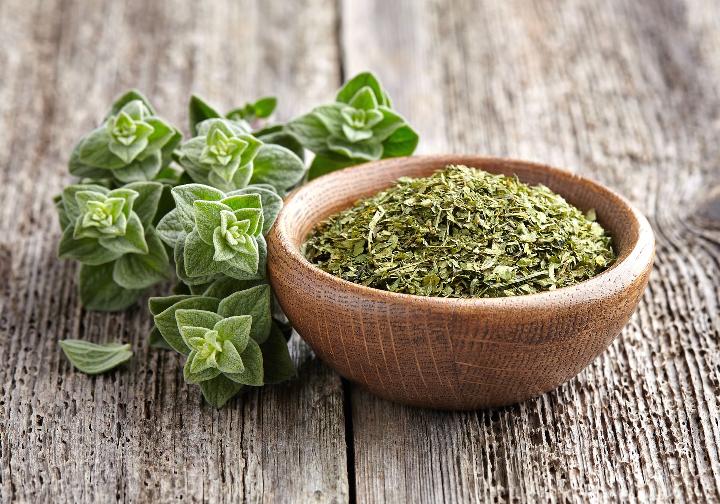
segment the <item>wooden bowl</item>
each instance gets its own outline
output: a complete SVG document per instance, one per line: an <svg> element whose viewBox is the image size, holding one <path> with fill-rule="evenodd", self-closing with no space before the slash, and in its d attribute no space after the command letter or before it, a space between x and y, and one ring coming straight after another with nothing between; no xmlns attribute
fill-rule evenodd
<svg viewBox="0 0 720 504"><path fill-rule="evenodd" d="M565 171L525 161L454 155L399 158L370 163L329 174L307 184L289 196L269 236L269 277L280 304L294 327L326 364L348 379L384 398L412 405L445 409L472 409L510 404L537 396L572 378L608 347L628 321L646 286L654 258L654 235L646 218L623 198L600 184ZM515 174L525 183L546 185L581 209L595 208L600 223L611 235L618 258L612 267L595 277L576 286L530 295L501 298L450 299L398 294L361 286L330 275L306 261L299 249L316 223L389 186L401 176L424 177L449 164L463 164L495 173Z"/></svg>

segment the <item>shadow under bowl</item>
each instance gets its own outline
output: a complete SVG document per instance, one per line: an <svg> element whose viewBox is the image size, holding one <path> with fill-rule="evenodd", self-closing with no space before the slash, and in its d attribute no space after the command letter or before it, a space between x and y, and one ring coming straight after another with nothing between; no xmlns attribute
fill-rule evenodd
<svg viewBox="0 0 720 504"><path fill-rule="evenodd" d="M621 196L597 183L565 171L530 162L465 155L439 155L388 159L342 170L316 179L289 195L269 236L269 278L280 304L293 326L324 362L346 378L387 399L416 406L465 410L510 404L537 396L572 378L608 347L632 315L646 286L654 258L654 236L647 219ZM491 172L512 175L529 184L544 184L582 210L595 209L600 223L612 237L617 260L607 271L574 286L525 296L463 299L426 297L394 293L358 285L330 275L308 262L301 253L301 246L316 223L392 185L400 177L426 177L449 164L462 164Z"/></svg>

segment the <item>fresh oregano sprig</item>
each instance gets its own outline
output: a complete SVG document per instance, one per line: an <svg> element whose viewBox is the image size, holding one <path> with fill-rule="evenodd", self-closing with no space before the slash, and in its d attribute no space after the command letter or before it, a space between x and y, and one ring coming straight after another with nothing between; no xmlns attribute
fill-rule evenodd
<svg viewBox="0 0 720 504"><path fill-rule="evenodd" d="M334 102L317 107L309 113L295 119L288 123L287 130L298 138L303 145L317 155L309 169L309 178L311 179L343 167L384 158L409 155L413 153L418 143L418 136L403 117L393 110L390 98L374 75L366 72L357 75L340 89Z"/></svg>
<svg viewBox="0 0 720 504"><path fill-rule="evenodd" d="M184 374L188 383L198 383L207 402L219 408L245 387L285 381L296 373L287 346L289 327L266 282L267 248L265 238L282 206L282 196L308 178L304 149L315 151L310 177L368 160L413 153L418 136L391 107L390 100L375 77L364 72L340 89L336 101L288 124L267 122L278 104L274 97L265 97L232 109L224 115L196 95L191 97L188 111L191 137L183 143L179 129L159 117L148 99L134 89L117 98L99 126L82 137L72 152L68 170L82 180L66 188L55 200L63 233L59 247L60 257L79 261L79 297L85 308L110 311L123 309L135 302L150 286L166 279L172 261L179 281L172 296L150 298L149 307L155 322L149 341L153 348L173 349L187 357ZM131 357L128 347L65 341L62 348L76 367L87 372L104 372Z"/></svg>
<svg viewBox="0 0 720 504"><path fill-rule="evenodd" d="M169 268L169 259L164 246L155 232L153 224L164 187L156 182L135 182L113 190L94 184L75 184L67 187L55 202L63 232L58 249L59 258L76 260L81 263L79 275L79 292L83 305L91 309L110 311L123 309L136 301L145 289L168 278Z"/></svg>
<svg viewBox="0 0 720 504"><path fill-rule="evenodd" d="M144 180L152 180L162 169L170 163L172 151L182 138L179 131L155 114L155 110L146 98L136 90L131 90L116 100L100 126L81 138L72 153L69 166L70 173L79 177L97 179L113 179L120 183Z"/></svg>

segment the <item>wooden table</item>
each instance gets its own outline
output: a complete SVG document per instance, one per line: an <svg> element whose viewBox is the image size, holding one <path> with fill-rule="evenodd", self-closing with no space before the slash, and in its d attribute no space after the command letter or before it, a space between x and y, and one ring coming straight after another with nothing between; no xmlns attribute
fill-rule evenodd
<svg viewBox="0 0 720 504"><path fill-rule="evenodd" d="M539 1L521 0L440 0L162 1L1 0L0 5L0 274L0 502L235 502L242 501L298 502L639 501L717 502L720 498L720 334L720 3L714 0ZM75 265L55 259L59 232L51 199L70 180L65 165L74 141L100 119L112 97L132 85L146 91L166 118L185 125L188 94L195 92L226 108L267 92L280 96L279 119L287 119L329 98L344 78L367 68L378 72L399 108L421 132L421 152L468 152L524 158L560 165L598 180L625 194L649 217L658 238L657 263L645 298L619 339L584 372L552 393L510 408L453 414L416 410L384 402L348 384L315 359L296 336L291 347L300 369L297 381L248 393L219 412L203 404L197 388L184 385L179 356L147 348L150 317L142 306L114 315L85 312L74 291ZM137 355L125 369L92 379L72 370L56 341L73 336L95 341L129 340Z"/></svg>

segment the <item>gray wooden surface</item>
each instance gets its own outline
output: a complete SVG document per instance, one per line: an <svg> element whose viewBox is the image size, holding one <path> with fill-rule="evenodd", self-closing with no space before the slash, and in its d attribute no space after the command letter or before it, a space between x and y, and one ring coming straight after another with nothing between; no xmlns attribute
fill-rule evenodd
<svg viewBox="0 0 720 504"><path fill-rule="evenodd" d="M351 502L618 502L719 502L720 494L720 5L716 0L636 0L593 2L585 0L440 0L160 1L0 0L0 462L0 502ZM203 404L196 388L183 384L178 357L147 349L150 318L142 306L113 316L82 311L73 289L74 266L54 258L59 234L50 198L69 180L64 164L75 139L98 120L113 95L132 85L144 90L168 119L184 123L186 97L194 91L226 107L267 92L279 95L282 120L330 97L343 77L367 68L378 72L397 104L421 133L421 152L459 151L518 157L559 165L594 178L622 192L647 214L658 236L657 262L647 293L621 337L584 372L552 393L510 408L454 414L411 409L382 401L340 380L295 339L291 349L301 369L297 381L252 392L218 412ZM129 340L137 355L126 369L95 378L72 372L56 340L76 336L94 341Z"/></svg>

